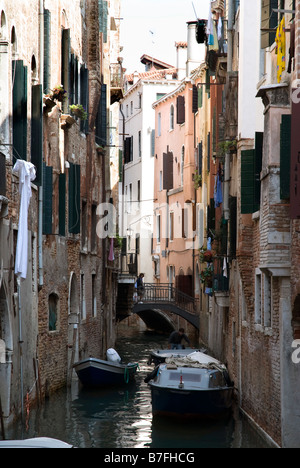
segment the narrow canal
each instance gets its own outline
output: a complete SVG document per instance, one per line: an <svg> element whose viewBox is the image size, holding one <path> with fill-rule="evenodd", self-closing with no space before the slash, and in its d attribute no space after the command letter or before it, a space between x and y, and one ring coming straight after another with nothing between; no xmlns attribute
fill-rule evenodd
<svg viewBox="0 0 300 468"><path fill-rule="evenodd" d="M150 349L167 347L167 338L141 331L131 330L124 327L119 330L118 340L116 348L124 361L139 361L140 370L135 383L123 389L113 390L83 390L76 380L70 390L63 389L49 398L41 409L31 409L24 422L23 426L19 423L9 430L7 436L11 439L24 439L34 437L50 437L62 440L79 448L182 448L267 448L268 446L244 418L239 416L235 410L227 419L216 422L208 422L186 423L170 421L163 418L152 418L151 397L148 387L144 382L144 378L152 368L147 363Z"/></svg>

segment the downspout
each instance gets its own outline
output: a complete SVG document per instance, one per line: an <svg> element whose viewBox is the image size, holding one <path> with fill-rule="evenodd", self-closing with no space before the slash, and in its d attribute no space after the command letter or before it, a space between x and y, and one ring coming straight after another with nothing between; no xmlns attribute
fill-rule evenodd
<svg viewBox="0 0 300 468"><path fill-rule="evenodd" d="M44 284L43 277L43 176L42 181L39 187L38 212L38 245L39 267L39 288L42 288ZM44 0L40 0L39 11L39 41L40 45L39 54L40 54L39 61L39 80L42 87L43 92L44 90ZM43 151L43 144L42 146L42 153ZM42 155L42 162L43 160L43 153ZM43 165L41 169L43 171Z"/></svg>
<svg viewBox="0 0 300 468"><path fill-rule="evenodd" d="M233 36L234 14L235 10L234 5L234 0L229 0L228 13L228 42L227 65L227 73L229 76L232 71L233 55ZM230 216L229 209L229 195L230 173L230 152L228 148L225 155L224 180L224 204L223 208L224 212L224 219L228 221Z"/></svg>

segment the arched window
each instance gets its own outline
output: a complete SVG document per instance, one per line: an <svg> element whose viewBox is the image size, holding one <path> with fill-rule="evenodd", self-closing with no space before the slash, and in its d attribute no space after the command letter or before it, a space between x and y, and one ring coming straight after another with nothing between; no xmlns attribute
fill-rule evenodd
<svg viewBox="0 0 300 468"><path fill-rule="evenodd" d="M11 38L12 52L12 56L14 59L17 54L17 38L16 33L14 25L11 32Z"/></svg>
<svg viewBox="0 0 300 468"><path fill-rule="evenodd" d="M32 84L35 84L38 80L38 73L36 61L34 54L32 57L31 64L31 74Z"/></svg>
<svg viewBox="0 0 300 468"><path fill-rule="evenodd" d="M7 38L7 28L6 19L4 11L1 12L0 27L0 35L1 41L5 41Z"/></svg>
<svg viewBox="0 0 300 468"><path fill-rule="evenodd" d="M185 152L185 148L183 145L181 153L181 186L183 186L184 182L184 168Z"/></svg>
<svg viewBox="0 0 300 468"><path fill-rule="evenodd" d="M174 130L174 105L172 104L170 108L170 130Z"/></svg>
<svg viewBox="0 0 300 468"><path fill-rule="evenodd" d="M59 303L59 299L57 295L53 293L49 295L48 305L49 313L49 331L56 331L58 328L58 323Z"/></svg>

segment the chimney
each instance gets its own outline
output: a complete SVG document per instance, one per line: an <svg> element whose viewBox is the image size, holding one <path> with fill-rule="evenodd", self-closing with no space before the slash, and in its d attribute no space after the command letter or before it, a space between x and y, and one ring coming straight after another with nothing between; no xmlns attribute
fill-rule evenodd
<svg viewBox="0 0 300 468"><path fill-rule="evenodd" d="M187 56L186 69L186 77L190 77L192 71L199 67L202 62L203 64L205 57L205 44L198 44L196 38L196 30L198 22L197 21L187 22L188 28Z"/></svg>
<svg viewBox="0 0 300 468"><path fill-rule="evenodd" d="M178 42L174 44L177 50L177 66L176 64L177 72L177 79L179 80L183 80L186 76L186 71L187 51L187 43L185 42Z"/></svg>

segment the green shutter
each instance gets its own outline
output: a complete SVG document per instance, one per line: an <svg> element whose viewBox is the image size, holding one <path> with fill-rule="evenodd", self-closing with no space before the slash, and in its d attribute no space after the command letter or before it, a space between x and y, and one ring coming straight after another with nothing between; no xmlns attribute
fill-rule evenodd
<svg viewBox="0 0 300 468"><path fill-rule="evenodd" d="M260 209L261 187L261 182L260 177L262 169L263 147L263 143L264 133L262 132L256 132L255 135L255 183L254 190L255 188L254 208L254 212L258 211Z"/></svg>
<svg viewBox="0 0 300 468"><path fill-rule="evenodd" d="M70 163L69 176L69 233L78 234L80 233L80 215L81 211L80 206L80 166Z"/></svg>
<svg viewBox="0 0 300 468"><path fill-rule="evenodd" d="M96 122L96 131L95 135L96 139L96 143L101 146L106 146L107 144L107 86L108 85L104 84L101 87L101 95L99 103L98 112Z"/></svg>
<svg viewBox="0 0 300 468"><path fill-rule="evenodd" d="M255 149L251 150L246 150L241 152L241 214L247 214L253 213L256 211L254 206L255 192Z"/></svg>
<svg viewBox="0 0 300 468"><path fill-rule="evenodd" d="M87 113L89 112L89 71L85 66L84 63L81 67L80 72L80 104L83 106ZM80 125L80 130L85 133L88 134L89 126L88 124L89 120L88 117L86 121L81 120Z"/></svg>
<svg viewBox="0 0 300 468"><path fill-rule="evenodd" d="M51 12L45 8L44 13L44 93L47 94L50 92L51 76Z"/></svg>
<svg viewBox="0 0 300 468"><path fill-rule="evenodd" d="M66 210L66 175L64 174L60 174L59 177L59 235L64 237L66 232L65 226Z"/></svg>
<svg viewBox="0 0 300 468"><path fill-rule="evenodd" d="M43 171L43 235L52 234L52 205L53 183L53 168L48 166L44 164Z"/></svg>
<svg viewBox="0 0 300 468"><path fill-rule="evenodd" d="M155 130L154 128L151 132L151 156L154 157L155 155Z"/></svg>
<svg viewBox="0 0 300 468"><path fill-rule="evenodd" d="M280 199L290 199L290 180L291 158L291 115L282 115L282 118L280 134Z"/></svg>
<svg viewBox="0 0 300 468"><path fill-rule="evenodd" d="M201 108L203 107L203 87L201 84L198 89L198 107Z"/></svg>
<svg viewBox="0 0 300 468"><path fill-rule="evenodd" d="M13 61L12 72L13 96L13 153L14 159L20 159L27 160L27 67L24 68L23 61L19 60L17 61Z"/></svg>
<svg viewBox="0 0 300 468"><path fill-rule="evenodd" d="M68 113L69 105L68 98L69 98L70 86L70 29L62 29L62 44L61 67L61 83L66 91L68 96L69 97L63 100L62 107L64 113Z"/></svg>
<svg viewBox="0 0 300 468"><path fill-rule="evenodd" d="M42 168L43 160L42 162L43 152L43 98L42 85L36 85L32 87L32 106L31 129L31 162L35 165L36 169L36 178L34 182L37 185L42 185Z"/></svg>

